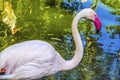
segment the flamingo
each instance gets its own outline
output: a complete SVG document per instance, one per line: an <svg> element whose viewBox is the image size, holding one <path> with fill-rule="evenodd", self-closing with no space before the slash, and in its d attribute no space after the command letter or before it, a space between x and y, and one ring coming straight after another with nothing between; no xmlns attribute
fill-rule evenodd
<svg viewBox="0 0 120 80"><path fill-rule="evenodd" d="M42 78L43 76L47 76L53 74L54 74L59 71L69 70L75 68L79 63L83 57L83 48L81 38L78 31L77 26L79 19L84 18L86 18L91 20L94 22L97 32L101 29L101 24L100 20L97 15L95 11L90 8L88 8L81 10L74 18L72 24L72 33L75 44L76 49L75 50L75 54L71 60L67 60L63 59L59 53L48 43L44 41L38 40L25 41L25 42L15 44L7 48L0 53L0 68L1 72L5 72L5 74L0 75L0 79L9 79L13 80L24 79L24 80L29 79L27 80Z"/></svg>

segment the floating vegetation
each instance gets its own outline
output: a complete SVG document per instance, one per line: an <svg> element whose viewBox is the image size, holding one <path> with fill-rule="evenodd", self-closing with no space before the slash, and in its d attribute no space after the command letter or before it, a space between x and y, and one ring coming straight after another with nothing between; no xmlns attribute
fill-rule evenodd
<svg viewBox="0 0 120 80"><path fill-rule="evenodd" d="M108 33L115 34L120 34L120 26L118 25L114 26L107 26L106 29Z"/></svg>
<svg viewBox="0 0 120 80"><path fill-rule="evenodd" d="M100 0L101 2L112 9L112 13L118 15L120 15L120 6L119 3L120 5L120 0L113 0L115 1L111 0L113 1L109 0Z"/></svg>
<svg viewBox="0 0 120 80"><path fill-rule="evenodd" d="M117 54L120 50L119 42L120 38L119 39L120 31L119 25L120 19L120 9L119 11L120 5L120 0L88 0L84 3L81 3L80 0L0 0L0 51L1 51L11 45L17 43L29 40L43 40L48 42L54 46L55 48L62 56L63 57L68 60L72 58L74 54L74 42L72 38L71 29L71 25L73 17L77 14L77 12L83 9L84 8L89 7L93 8L97 12L101 19L102 23L102 28L100 33L96 35L94 30L93 26L92 28L93 24L85 19L80 20L78 24L79 32L80 32L83 43L84 49L84 57L81 63L74 69L69 71L65 71L57 73L57 74L42 78L42 80L119 80L120 76L118 75L120 68L120 60ZM11 32L11 26L15 27L17 31L16 34L12 35ZM105 9L101 9L101 3L105 5L103 8L105 7Z"/></svg>

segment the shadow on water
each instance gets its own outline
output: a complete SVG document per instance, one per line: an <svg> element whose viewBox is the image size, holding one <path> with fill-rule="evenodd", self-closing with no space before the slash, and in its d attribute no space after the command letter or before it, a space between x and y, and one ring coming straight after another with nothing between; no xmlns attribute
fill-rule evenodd
<svg viewBox="0 0 120 80"><path fill-rule="evenodd" d="M7 0L12 3L15 14L17 16L16 27L20 27L23 28L14 35L11 35L10 30L8 26L2 22L1 22L0 27L1 32L0 33L0 50L2 50L11 45L20 42L28 40L39 39L47 41L54 46L59 53L66 59L68 60L72 58L74 54L74 44L71 33L71 23L74 15L79 11L84 8L91 7L96 9L96 11L102 22L102 28L99 34L95 34L94 27L93 29L93 25L91 22L84 19L79 21L78 27L81 35L84 48L84 57L80 64L74 69L72 70L59 72L53 76L50 76L42 78L42 80L120 80L120 60L119 56L120 46L119 44L120 40L120 30L119 26L120 22L119 17L120 19L120 15L116 15L113 13L114 9L112 9L107 5L109 4L105 4L103 0L92 0L88 0L88 2L83 3L77 2L80 0L59 0L61 1L53 0L34 0L33 4L33 0L29 1L30 0L15 0L17 1ZM3 9L1 3L0 4L0 12ZM62 3L65 6L61 6L61 4L63 1L68 4L66 4ZM92 4L95 2L97 4ZM5 14L0 15L0 17ZM0 20L2 20L2 18L0 18Z"/></svg>

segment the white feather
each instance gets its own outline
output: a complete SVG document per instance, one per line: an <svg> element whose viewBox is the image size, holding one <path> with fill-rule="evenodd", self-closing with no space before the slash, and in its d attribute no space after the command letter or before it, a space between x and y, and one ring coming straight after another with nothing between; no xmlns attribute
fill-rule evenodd
<svg viewBox="0 0 120 80"><path fill-rule="evenodd" d="M72 30L73 38L75 42L75 46L76 48L74 57L70 60L64 60L59 54L51 45L46 42L38 40L36 40L28 41L16 44L9 47L4 50L0 53L0 71L2 68L6 69L5 75L0 75L0 79L10 79L14 80L21 79L27 80L41 78L41 77L56 73L56 72L64 70L69 70L74 68L78 65L81 60L83 56L83 48L81 39L78 31L77 26L79 19L85 17L92 20L95 20L96 13L91 9L89 8L85 9L84 9L77 14L73 20L72 26Z"/></svg>

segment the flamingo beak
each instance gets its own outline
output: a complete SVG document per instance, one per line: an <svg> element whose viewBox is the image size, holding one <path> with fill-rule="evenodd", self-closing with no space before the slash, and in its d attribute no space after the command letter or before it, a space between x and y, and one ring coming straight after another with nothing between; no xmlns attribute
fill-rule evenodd
<svg viewBox="0 0 120 80"><path fill-rule="evenodd" d="M101 28L101 24L102 25L100 20L98 16L96 14L95 17L94 24L96 29L96 33L100 33L99 32Z"/></svg>
<svg viewBox="0 0 120 80"><path fill-rule="evenodd" d="M6 71L6 69L2 68L0 71L0 75L4 75Z"/></svg>

